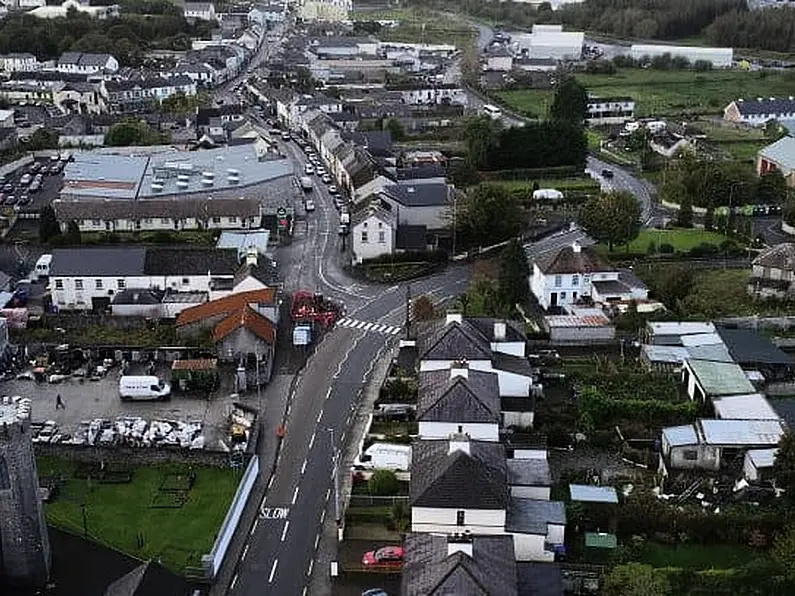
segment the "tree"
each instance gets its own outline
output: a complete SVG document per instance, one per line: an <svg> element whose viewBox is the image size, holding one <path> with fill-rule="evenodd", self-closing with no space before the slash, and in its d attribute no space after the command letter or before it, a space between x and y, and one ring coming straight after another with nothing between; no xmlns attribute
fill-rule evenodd
<svg viewBox="0 0 795 596"><path fill-rule="evenodd" d="M508 307L513 308L515 304L524 304L529 296L529 278L530 270L525 251L522 245L517 239L512 239L502 252L500 258L499 291L501 297Z"/></svg>
<svg viewBox="0 0 795 596"><path fill-rule="evenodd" d="M677 226L685 228L691 228L693 225L693 208L692 203L689 197L683 197L677 216Z"/></svg>
<svg viewBox="0 0 795 596"><path fill-rule="evenodd" d="M389 132L393 140L398 141L405 139L405 132L404 128L400 122L396 118L391 118L386 121L384 128L386 130Z"/></svg>
<svg viewBox="0 0 795 596"><path fill-rule="evenodd" d="M779 205L784 203L787 196L788 189L786 180L781 171L777 169L775 169L759 177L756 187L756 199L757 203L765 205Z"/></svg>
<svg viewBox="0 0 795 596"><path fill-rule="evenodd" d="M641 227L640 218L640 208L637 200L632 194L624 191L619 191L602 194L589 200L584 207L580 216L580 222L584 229L594 238L600 242L607 244L611 252L615 244L626 245L638 236Z"/></svg>
<svg viewBox="0 0 795 596"><path fill-rule="evenodd" d="M618 565L606 576L602 591L600 593L606 596L668 596L671 592L671 586L665 577L659 572L649 565L634 562L622 565Z"/></svg>
<svg viewBox="0 0 795 596"><path fill-rule="evenodd" d="M675 266L666 267L655 277L651 285L651 289L654 296L671 310L680 310L681 302L691 293L694 283L694 275L691 269L683 265L673 265Z"/></svg>
<svg viewBox="0 0 795 596"><path fill-rule="evenodd" d="M452 184L458 188L463 189L476 184L480 182L480 176L477 169L469 159L465 159L454 166L449 177Z"/></svg>
<svg viewBox="0 0 795 596"><path fill-rule="evenodd" d="M55 211L51 205L46 205L40 210L39 227L39 238L42 243L46 243L55 237L61 234L61 229L56 217Z"/></svg>
<svg viewBox="0 0 795 596"><path fill-rule="evenodd" d="M477 116L468 119L465 124L464 137L466 143L468 160L477 170L487 166L490 149L494 142L498 125L494 125L496 121L485 116Z"/></svg>
<svg viewBox="0 0 795 596"><path fill-rule="evenodd" d="M69 244L77 245L81 244L81 232L78 223L73 220L68 222L66 234Z"/></svg>
<svg viewBox="0 0 795 596"><path fill-rule="evenodd" d="M400 483L394 471L383 469L376 469L368 481L368 489L371 495L378 496L393 496L399 493L400 489Z"/></svg>
<svg viewBox="0 0 795 596"><path fill-rule="evenodd" d="M525 216L518 198L512 195L502 185L482 184L471 189L456 210L455 217L459 240L465 245L476 246L486 246L500 242L516 236L520 233L524 225Z"/></svg>
<svg viewBox="0 0 795 596"><path fill-rule="evenodd" d="M432 300L426 295L421 295L414 300L412 306L412 313L413 321L427 321L435 319L435 309Z"/></svg>
<svg viewBox="0 0 795 596"><path fill-rule="evenodd" d="M777 486L786 490L789 497L795 500L795 433L789 431L784 434L779 445L779 450L774 462L773 473Z"/></svg>
<svg viewBox="0 0 795 596"><path fill-rule="evenodd" d="M156 145L165 143L169 140L165 136L153 130L143 121L129 119L115 124L110 127L105 139L105 144L109 146L137 146Z"/></svg>
<svg viewBox="0 0 795 596"><path fill-rule="evenodd" d="M586 90L574 77L568 77L561 82L557 87L551 108L550 109L550 114L553 119L566 121L578 124L582 124L586 118L587 112L588 95Z"/></svg>

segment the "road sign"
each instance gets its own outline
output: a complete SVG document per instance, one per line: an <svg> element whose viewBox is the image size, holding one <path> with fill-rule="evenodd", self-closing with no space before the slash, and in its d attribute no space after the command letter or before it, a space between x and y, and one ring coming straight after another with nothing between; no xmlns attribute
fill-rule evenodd
<svg viewBox="0 0 795 596"><path fill-rule="evenodd" d="M286 209L282 207L281 207L279 208L278 208L276 213L278 218L281 219L285 218L287 214Z"/></svg>

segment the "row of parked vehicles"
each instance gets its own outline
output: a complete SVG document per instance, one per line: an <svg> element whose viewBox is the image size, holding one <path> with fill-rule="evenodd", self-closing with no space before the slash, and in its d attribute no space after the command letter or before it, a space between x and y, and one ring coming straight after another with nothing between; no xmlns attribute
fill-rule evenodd
<svg viewBox="0 0 795 596"><path fill-rule="evenodd" d="M0 177L0 184L2 184L2 192L0 192L0 204L10 206L24 206L31 202L30 194L38 192L44 184L44 176L52 174L58 174L62 172L66 164L71 158L71 153L66 152L59 154L54 154L48 162L37 161L31 164L16 184L5 176Z"/></svg>

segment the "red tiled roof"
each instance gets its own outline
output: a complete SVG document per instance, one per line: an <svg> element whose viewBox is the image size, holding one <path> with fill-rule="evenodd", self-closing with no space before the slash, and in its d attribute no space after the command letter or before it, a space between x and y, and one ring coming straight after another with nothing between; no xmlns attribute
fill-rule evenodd
<svg viewBox="0 0 795 596"><path fill-rule="evenodd" d="M228 315L250 304L270 304L275 301L276 293L276 288L264 288L229 295L225 297L188 308L184 310L178 315L176 322L177 327L189 324L218 315Z"/></svg>
<svg viewBox="0 0 795 596"><path fill-rule="evenodd" d="M247 329L259 338L269 343L274 343L276 335L276 330L271 322L265 317L257 312L246 304L218 323L213 332L213 341L217 342L223 339L232 332L238 328L243 327Z"/></svg>

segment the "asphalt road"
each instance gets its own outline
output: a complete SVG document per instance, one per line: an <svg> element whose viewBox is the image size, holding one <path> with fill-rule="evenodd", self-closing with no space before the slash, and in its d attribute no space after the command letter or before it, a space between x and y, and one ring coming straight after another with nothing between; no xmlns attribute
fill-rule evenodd
<svg viewBox="0 0 795 596"><path fill-rule="evenodd" d="M660 216L656 214L649 184L643 180L635 177L629 172L611 163L605 162L589 155L586 169L591 175L602 183L603 188L615 190L623 190L632 193L637 199L641 208L641 221L644 227L652 227L658 224ZM613 173L613 177L608 179L602 176L602 170L609 170Z"/></svg>

